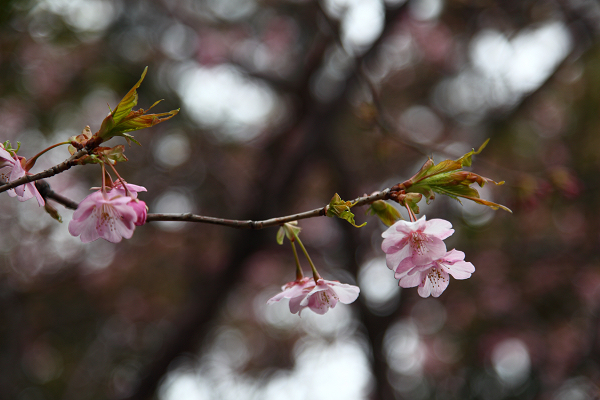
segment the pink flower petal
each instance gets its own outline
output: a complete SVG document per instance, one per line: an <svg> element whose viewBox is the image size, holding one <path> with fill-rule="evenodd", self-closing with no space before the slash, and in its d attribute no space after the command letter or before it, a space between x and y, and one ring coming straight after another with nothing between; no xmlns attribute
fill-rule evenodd
<svg viewBox="0 0 600 400"><path fill-rule="evenodd" d="M307 307L299 305L300 304L304 298L304 296L296 296L298 297L291 298L289 301L289 306L290 312L294 314L299 313L300 316L302 310Z"/></svg>
<svg viewBox="0 0 600 400"><path fill-rule="evenodd" d="M131 201L128 205L132 208L133 208L135 212L137 217L136 218L135 225L138 226L145 224L147 216L147 207L145 202L137 200L133 201Z"/></svg>
<svg viewBox="0 0 600 400"><path fill-rule="evenodd" d="M311 290L300 303L301 306L308 306L308 305L310 301L310 297L315 295L319 292L324 291L326 291L330 288L323 282L325 281L321 279Z"/></svg>
<svg viewBox="0 0 600 400"><path fill-rule="evenodd" d="M435 236L443 240L452 235L455 232L452 228L452 224L448 221L441 219L433 219L428 221L424 231L427 235Z"/></svg>
<svg viewBox="0 0 600 400"><path fill-rule="evenodd" d="M333 292L327 291L319 291L312 295L306 297L305 300L309 299L308 300L307 306L314 312L321 315L325 314L330 308L334 308L338 301Z"/></svg>
<svg viewBox="0 0 600 400"><path fill-rule="evenodd" d="M423 284L423 285L418 287L418 293L421 297L426 298L430 296L432 291L431 282L427 279L426 278Z"/></svg>
<svg viewBox="0 0 600 400"><path fill-rule="evenodd" d="M358 298L360 290L357 286L346 284L341 283L333 281L330 281L329 284L331 288L336 294L340 302L344 304L349 304L353 302Z"/></svg>
<svg viewBox="0 0 600 400"><path fill-rule="evenodd" d="M474 265L470 262L459 261L451 265L444 265L444 266L448 273L452 275L455 279L462 280L470 278L475 269Z"/></svg>
<svg viewBox="0 0 600 400"><path fill-rule="evenodd" d="M403 276L399 277L397 275L397 278L399 278L399 286L404 288L408 288L415 287L420 285L423 279L422 275L426 275L427 274L420 273L416 273L414 274L407 274Z"/></svg>
<svg viewBox="0 0 600 400"><path fill-rule="evenodd" d="M405 246L399 249L397 248L390 248L394 251L386 255L386 264L388 268L395 271L398 267L405 259L410 258L411 255L409 246Z"/></svg>
<svg viewBox="0 0 600 400"><path fill-rule="evenodd" d="M412 260L415 265L422 265L427 264L433 261L442 257L446 254L446 246L443 240L433 236L429 236L426 240L421 240L415 244L415 246L411 248L412 252Z"/></svg>
<svg viewBox="0 0 600 400"><path fill-rule="evenodd" d="M37 201L39 206L43 206L45 205L45 201L35 186L35 184L33 183L28 183L27 185L30 189Z"/></svg>
<svg viewBox="0 0 600 400"><path fill-rule="evenodd" d="M403 235L408 235L413 232L423 229L425 225L426 221L426 217L424 216L418 220L413 222L402 220L397 221L393 226L397 232Z"/></svg>
<svg viewBox="0 0 600 400"><path fill-rule="evenodd" d="M460 280L469 278L475 270L475 268L472 263L464 261L465 254L460 251L454 250L449 251L443 259L438 260L438 264L448 273L452 275L456 279L460 279Z"/></svg>
<svg viewBox="0 0 600 400"><path fill-rule="evenodd" d="M96 228L95 220L91 219L87 219L89 220L82 221L79 226L80 226L79 231L81 234L80 238L83 243L88 243L96 240L100 238L99 234ZM71 228L69 230L72 235ZM69 224L69 228L72 226Z"/></svg>
<svg viewBox="0 0 600 400"><path fill-rule="evenodd" d="M277 302L284 298L293 298L301 295L303 291L309 292L314 285L314 280L311 278L303 278L299 281L293 281L288 283L282 287L282 292L276 295L267 301L267 304L270 304L274 302Z"/></svg>
<svg viewBox="0 0 600 400"><path fill-rule="evenodd" d="M399 279L399 277L404 276L408 274L412 274L414 269L415 273L418 269L418 266L417 266L413 263L412 258L406 258L399 264L395 270L395 275L396 279Z"/></svg>
<svg viewBox="0 0 600 400"><path fill-rule="evenodd" d="M3 183L8 183L10 180L10 174L12 170L12 164L8 164L0 168L0 179L2 182Z"/></svg>
<svg viewBox="0 0 600 400"><path fill-rule="evenodd" d="M2 144L0 144L0 159L4 159L0 162L5 162L11 164L11 165L14 164L14 159L10 153L4 148Z"/></svg>
<svg viewBox="0 0 600 400"><path fill-rule="evenodd" d="M433 297L439 297L444 290L448 287L449 281L449 277L448 273L444 271L440 268L435 268L435 267L428 270L427 277L426 281L429 281L431 285L431 293Z"/></svg>

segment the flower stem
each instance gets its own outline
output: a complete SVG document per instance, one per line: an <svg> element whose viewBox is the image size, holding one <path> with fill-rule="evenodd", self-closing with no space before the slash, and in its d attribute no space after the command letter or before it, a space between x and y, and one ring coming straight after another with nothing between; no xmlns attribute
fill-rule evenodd
<svg viewBox="0 0 600 400"><path fill-rule="evenodd" d="M406 208L409 215L409 218L411 222L415 222L417 220L416 216L412 210L407 204L406 207Z"/></svg>
<svg viewBox="0 0 600 400"><path fill-rule="evenodd" d="M303 272L300 265L299 259L295 245L294 241L291 241L292 248L296 265L296 281L299 281L304 277Z"/></svg>
<svg viewBox="0 0 600 400"><path fill-rule="evenodd" d="M108 161L107 162L108 164L114 172L121 183L125 191L126 196L132 197L129 191L126 186L124 179L120 176L114 166Z"/></svg>
<svg viewBox="0 0 600 400"><path fill-rule="evenodd" d="M31 158L27 160L26 164L24 168L27 172L33 167L37 159L38 158L45 153L50 150L59 146L72 143L69 141L64 141L66 142L61 142L53 145L43 150Z"/></svg>
<svg viewBox="0 0 600 400"><path fill-rule="evenodd" d="M106 199L106 171L104 163L101 163L102 175L102 185L101 192L104 198Z"/></svg>
<svg viewBox="0 0 600 400"><path fill-rule="evenodd" d="M315 282L316 282L320 279L322 279L315 266L313 262L303 244L297 235L295 235L295 238L300 246L312 269L313 275Z"/></svg>

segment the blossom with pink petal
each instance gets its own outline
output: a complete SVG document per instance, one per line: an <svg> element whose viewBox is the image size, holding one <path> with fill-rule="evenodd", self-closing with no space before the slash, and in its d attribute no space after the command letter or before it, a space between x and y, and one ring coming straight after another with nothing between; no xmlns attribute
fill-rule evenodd
<svg viewBox="0 0 600 400"><path fill-rule="evenodd" d="M116 243L120 242L123 238L129 239L133 234L136 224L141 218L139 214L138 205L134 206L130 203L136 203L130 196L123 196L116 192L103 193L99 190L89 195L81 202L73 215L73 219L69 224L69 232L74 236L80 236L81 242L86 243L102 238L110 242Z"/></svg>
<svg viewBox="0 0 600 400"><path fill-rule="evenodd" d="M445 256L447 249L443 240L454 233L451 223L442 219L434 219L427 221L425 216L414 222L402 220L398 221L388 228L382 235L384 239L382 243L382 249L386 254L387 267L395 271L401 263L407 260L414 266L418 266L428 264L435 260Z"/></svg>
<svg viewBox="0 0 600 400"><path fill-rule="evenodd" d="M20 157L15 154L14 157L0 143L0 179L5 183L13 181L22 177L28 174L23 167L21 160L25 158ZM43 206L45 202L35 186L34 182L29 182L7 191L10 197L15 197L16 196L19 201L25 201L34 197L37 199L39 206Z"/></svg>
<svg viewBox="0 0 600 400"><path fill-rule="evenodd" d="M328 281L320 278L315 284L314 278L303 278L294 282L290 282L282 287L283 291L272 298L268 300L267 304L277 302L284 298L290 298L289 306L292 313L301 313L303 309L308 308L318 314L325 314L330 308L334 308L338 301L345 304L349 304L355 301L359 294L360 289L355 286L347 284L343 284L338 281Z"/></svg>
<svg viewBox="0 0 600 400"><path fill-rule="evenodd" d="M418 292L420 296L425 298L431 295L434 297L439 297L449 284L449 275L461 280L469 278L475 269L472 263L464 261L465 254L461 251L453 249L440 258L428 264L420 266L415 266L406 260L402 262L396 271L395 276L399 281L399 286L406 288L418 286ZM406 268L411 264L413 268Z"/></svg>

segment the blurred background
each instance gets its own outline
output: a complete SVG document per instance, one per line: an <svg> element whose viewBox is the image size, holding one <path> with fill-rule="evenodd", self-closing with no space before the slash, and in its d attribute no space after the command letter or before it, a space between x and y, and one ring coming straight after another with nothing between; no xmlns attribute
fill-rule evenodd
<svg viewBox="0 0 600 400"><path fill-rule="evenodd" d="M481 189L482 197L509 206L515 214L440 197L421 210L430 218L450 219L457 232L446 243L465 252L477 270L470 280L453 282L439 298L420 299L415 289L399 289L380 248L383 224L355 209L359 230L340 220L321 218L302 221L303 239L324 278L361 285L361 295L353 305L339 305L322 317L306 310L300 318L289 313L287 301L267 306L266 301L296 276L290 244L276 245L276 229L242 231L211 225L153 222L137 229L132 239L114 245L102 240L84 245L66 231L73 212L56 205L65 222L56 223L32 200L24 203L0 194L0 398L24 400L77 399L385 399L528 399L583 400L599 398L600 366L600 5L594 0L326 0L322 1L282 0L5 0L0 3L0 140L21 141L20 155L30 157L47 146L80 133L87 124L95 132L106 115L139 78L145 66L150 68L139 92L142 109L163 98L155 112L181 108L179 116L134 135L143 145L126 148L130 161L118 166L125 180L148 188L141 196L153 212L188 212L234 219L263 219L324 206L336 192L345 200L391 186L412 176L430 155L437 161L458 157L491 137L488 147L474 159L474 171L507 184ZM100 183L99 167L76 168L47 180L54 190L78 202ZM65 160L69 153L61 147L38 160L34 173Z"/></svg>

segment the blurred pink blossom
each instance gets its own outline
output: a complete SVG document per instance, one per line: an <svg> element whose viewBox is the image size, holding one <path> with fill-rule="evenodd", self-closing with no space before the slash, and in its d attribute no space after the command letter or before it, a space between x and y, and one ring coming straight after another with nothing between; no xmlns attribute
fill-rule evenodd
<svg viewBox="0 0 600 400"><path fill-rule="evenodd" d="M399 220L387 229L382 235L384 239L382 243L382 249L386 254L386 260L388 268L395 271L401 263L405 262L405 265L419 266L428 264L437 259L443 257L446 253L446 245L442 241L454 233L451 223L442 219L434 219L427 221L425 215L421 218L414 222Z"/></svg>
<svg viewBox="0 0 600 400"><path fill-rule="evenodd" d="M288 283L282 287L282 292L268 300L266 304L271 304L279 301L284 298L290 298L289 306L292 313L301 313L303 309L308 308L318 314L325 314L330 308L334 308L338 301L347 304L354 302L358 297L360 289L356 286L341 283L338 281L328 281L320 278L315 284L314 278L301 278L303 279Z"/></svg>
<svg viewBox="0 0 600 400"><path fill-rule="evenodd" d="M0 179L5 183L11 182L24 176L27 174L20 161L25 159L16 155L13 157L0 143ZM45 202L35 186L34 182L30 182L7 191L10 197L15 197L16 196L19 201L25 201L34 197L37 199L39 206L43 206Z"/></svg>
<svg viewBox="0 0 600 400"><path fill-rule="evenodd" d="M449 275L451 275L456 279L468 279L475 270L472 263L464 261L465 253L453 249L445 254L445 256L428 264L419 266L414 266L409 259L405 259L398 267L395 274L396 279L399 279L399 286L406 288L418 286L418 292L421 297L427 297L431 295L434 297L439 297L449 284Z"/></svg>

